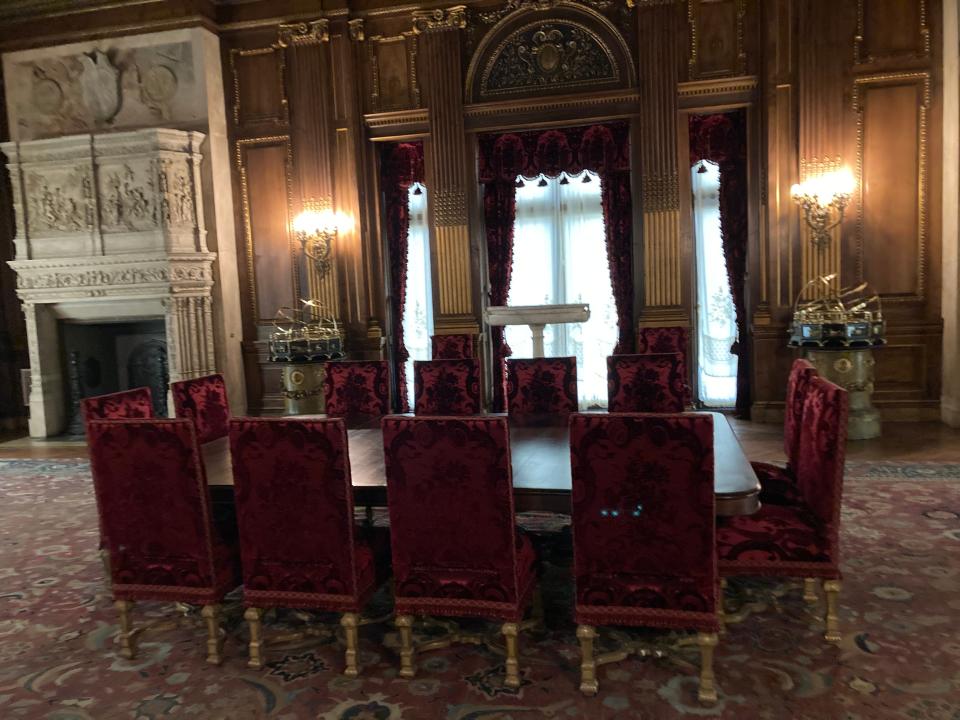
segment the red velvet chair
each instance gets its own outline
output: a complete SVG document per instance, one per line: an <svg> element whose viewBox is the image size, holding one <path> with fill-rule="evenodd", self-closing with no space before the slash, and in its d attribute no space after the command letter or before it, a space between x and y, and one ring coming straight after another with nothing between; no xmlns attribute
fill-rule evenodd
<svg viewBox="0 0 960 720"><path fill-rule="evenodd" d="M692 392L690 384L689 363L689 335L687 327L677 326L670 326L666 327L645 327L639 329L637 337L637 354L652 354L679 353L680 357L678 370L684 386L684 403L687 407L692 404Z"/></svg>
<svg viewBox="0 0 960 720"><path fill-rule="evenodd" d="M86 398L80 401L81 412L85 427L90 420L153 418L152 394L149 387L144 386L125 391ZM109 554L106 550L107 544L102 523L100 521L100 531L99 552L105 573L106 583L109 587L111 576ZM102 517L102 513L98 513L98 517Z"/></svg>
<svg viewBox="0 0 960 720"><path fill-rule="evenodd" d="M506 363L506 387L507 407L511 422L522 425L533 425L566 424L570 414L578 411L578 395L575 357L556 357L552 358L517 359L507 358Z"/></svg>
<svg viewBox="0 0 960 720"><path fill-rule="evenodd" d="M193 421L196 427L198 442L202 444L227 436L230 413L224 378L221 374L213 374L170 384L176 417L189 419Z"/></svg>
<svg viewBox="0 0 960 720"><path fill-rule="evenodd" d="M330 417L345 418L349 424L368 422L372 418L378 418L389 413L390 394L389 369L386 361L332 361L325 364L325 372L323 386L326 414Z"/></svg>
<svg viewBox="0 0 960 720"><path fill-rule="evenodd" d="M475 359L474 335L468 334L451 334L449 335L435 335L431 337L432 355L433 360L444 359Z"/></svg>
<svg viewBox="0 0 960 720"><path fill-rule="evenodd" d="M138 387L130 390L81 399L81 410L85 424L91 420L131 418L153 418L152 396L149 387Z"/></svg>
<svg viewBox="0 0 960 720"><path fill-rule="evenodd" d="M716 701L712 659L719 629L718 606L719 591L716 558L713 441L713 417L704 415L578 414L570 419L570 438L573 501L572 508L575 590L575 619L582 652L580 691L593 695L598 689L593 648L597 625L618 625L697 630L702 660L699 697L704 702Z"/></svg>
<svg viewBox="0 0 960 720"><path fill-rule="evenodd" d="M401 636L401 677L414 677L412 634L413 616L432 615L472 617L504 621L501 630L507 641L506 682L507 687L519 687L517 637L524 611L531 602L536 583L535 554L529 539L517 531L515 524L508 427L504 417L452 418L388 417L382 420L395 588L396 623Z"/></svg>
<svg viewBox="0 0 960 720"><path fill-rule="evenodd" d="M192 421L186 420L88 420L87 429L95 494L111 560L112 592L120 618L120 645L123 656L134 658L138 631L132 628L130 613L136 600L179 602L203 605L202 613L207 625L207 661L218 665L222 659L222 635L219 625L220 605L225 595L239 584L239 550L224 543L211 522L209 493Z"/></svg>
<svg viewBox="0 0 960 720"><path fill-rule="evenodd" d="M479 367L475 359L446 359L444 360L414 361L414 395L415 415L452 416L474 415L481 413Z"/></svg>
<svg viewBox="0 0 960 720"><path fill-rule="evenodd" d="M249 666L259 668L263 664L262 615L264 608L299 608L340 613L347 645L345 675L358 675L357 649L359 614L377 586L372 549L355 537L351 478L345 425L342 419L308 420L239 418L230 422L230 440L243 567L245 616L250 627Z"/></svg>
<svg viewBox="0 0 960 720"><path fill-rule="evenodd" d="M607 357L608 375L608 412L635 412L678 413L684 411L687 390L682 372L682 357L677 353L630 355L616 355Z"/></svg>
<svg viewBox="0 0 960 720"><path fill-rule="evenodd" d="M806 359L798 359L793 362L788 381L785 403L784 436L784 449L787 460L786 467L764 462L752 462L751 464L760 481L761 489L760 500L762 504L795 504L799 498L794 469L796 462L804 402L812 378L818 376L815 367ZM815 595L806 597L812 601L816 600Z"/></svg>
<svg viewBox="0 0 960 720"><path fill-rule="evenodd" d="M786 577L804 577L807 594L812 594L815 578L822 578L827 601L825 638L830 641L840 641L837 605L840 586L839 528L848 413L848 395L844 390L820 377L812 377L804 400L799 443L796 453L795 475L799 499L792 504L764 504L755 515L723 518L717 532L720 573L725 577L740 575L760 575Z"/></svg>

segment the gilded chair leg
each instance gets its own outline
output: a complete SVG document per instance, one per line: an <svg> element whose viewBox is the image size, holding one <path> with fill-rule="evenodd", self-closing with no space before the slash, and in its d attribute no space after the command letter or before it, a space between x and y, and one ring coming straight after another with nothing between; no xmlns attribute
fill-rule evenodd
<svg viewBox="0 0 960 720"><path fill-rule="evenodd" d="M841 641L841 636L839 627L838 604L838 600L841 587L841 582L838 580L824 580L823 587L826 598L826 627L825 638L827 641L837 643Z"/></svg>
<svg viewBox="0 0 960 720"><path fill-rule="evenodd" d="M504 684L508 687L515 689L520 687L519 667L518 656L518 625L515 623L503 623L501 631L505 638L506 650L506 672Z"/></svg>
<svg viewBox="0 0 960 720"><path fill-rule="evenodd" d="M207 663L215 665L220 665L223 659L222 655L223 639L220 630L220 618L221 606L218 604L204 605L201 612L201 616L205 619L207 631Z"/></svg>
<svg viewBox="0 0 960 720"><path fill-rule="evenodd" d="M344 613L341 618L341 626L344 628L346 649L345 654L345 664L344 675L350 677L357 677L359 673L358 660L358 623L359 619L357 613Z"/></svg>
<svg viewBox="0 0 960 720"><path fill-rule="evenodd" d="M263 609L252 607L248 607L244 613L244 619L248 622L250 638L248 649L248 667L256 669L261 669L263 665L263 661L262 652L263 648L262 631L262 621Z"/></svg>
<svg viewBox="0 0 960 720"><path fill-rule="evenodd" d="M804 581L803 600L809 604L816 604L818 601L818 596L816 590L817 578L805 578Z"/></svg>
<svg viewBox="0 0 960 720"><path fill-rule="evenodd" d="M132 629L130 614L134 606L134 602L127 600L116 600L114 604L119 614L119 636L120 652L123 657L129 659L133 659L136 654L136 640L135 635Z"/></svg>
<svg viewBox="0 0 960 720"><path fill-rule="evenodd" d="M594 627L587 625L578 625L576 633L581 649L581 664L580 668L581 674L580 690L584 695L593 696L598 692L598 681L596 677L596 666L594 658L594 640L597 634Z"/></svg>
<svg viewBox="0 0 960 720"><path fill-rule="evenodd" d="M413 662L414 650L412 636L413 616L407 615L400 615L395 618L395 624L399 631L401 644L400 653L401 668L400 671L400 677L409 679L414 677L415 671Z"/></svg>
<svg viewBox="0 0 960 720"><path fill-rule="evenodd" d="M715 678L713 667L714 648L718 645L718 634L701 632L697 635L701 654L701 666L698 699L701 703L711 704L716 702L718 698L715 685Z"/></svg>

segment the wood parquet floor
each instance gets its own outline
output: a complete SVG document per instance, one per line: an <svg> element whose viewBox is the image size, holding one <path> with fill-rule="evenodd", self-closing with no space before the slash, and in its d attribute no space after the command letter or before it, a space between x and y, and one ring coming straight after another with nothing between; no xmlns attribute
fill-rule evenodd
<svg viewBox="0 0 960 720"><path fill-rule="evenodd" d="M884 423L882 437L871 440L849 441L847 451L847 460L863 461L960 462L960 429L933 422L897 423ZM0 459L67 459L88 457L83 441L37 440L11 434L0 434ZM731 423L750 460L780 462L784 461L782 427L778 425L732 420Z"/></svg>

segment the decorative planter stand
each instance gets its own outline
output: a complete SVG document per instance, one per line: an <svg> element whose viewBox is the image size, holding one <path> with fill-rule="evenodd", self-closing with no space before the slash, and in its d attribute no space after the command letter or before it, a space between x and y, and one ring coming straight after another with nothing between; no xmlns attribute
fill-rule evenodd
<svg viewBox="0 0 960 720"><path fill-rule="evenodd" d="M804 348L806 357L814 365L821 376L847 390L849 394L849 406L848 439L854 440L875 438L881 436L881 423L879 413L872 403L875 359L871 348L852 348L820 349Z"/></svg>
<svg viewBox="0 0 960 720"><path fill-rule="evenodd" d="M282 389L282 394L284 398L284 411L286 415L316 415L325 413L325 406L323 392L323 382L325 374L323 362L291 362L283 364Z"/></svg>

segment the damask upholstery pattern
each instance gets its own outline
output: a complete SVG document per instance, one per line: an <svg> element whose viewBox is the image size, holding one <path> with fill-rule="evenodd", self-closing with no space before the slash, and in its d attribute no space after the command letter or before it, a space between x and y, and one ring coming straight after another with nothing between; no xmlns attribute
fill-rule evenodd
<svg viewBox="0 0 960 720"><path fill-rule="evenodd" d="M578 400L576 366L576 357L565 357L521 359L507 359L506 391L508 411L511 421L516 424L566 424L568 416L578 410Z"/></svg>
<svg viewBox="0 0 960 720"><path fill-rule="evenodd" d="M474 415L481 412L480 394L479 363L472 359L444 359L446 360L414 361L414 392L415 414L420 415L451 416Z"/></svg>
<svg viewBox="0 0 960 720"><path fill-rule="evenodd" d="M333 612L358 612L376 587L372 550L355 537L351 478L345 425L343 419L236 418L230 422L230 441L243 566L244 605L261 608L277 606L320 609Z"/></svg>
<svg viewBox="0 0 960 720"><path fill-rule="evenodd" d="M110 556L113 595L115 599L138 600L174 600L200 604L216 604L239 583L239 551L222 540L211 522L209 494L193 425L190 420L116 420L89 420L87 428L95 493Z"/></svg>
<svg viewBox="0 0 960 720"><path fill-rule="evenodd" d="M198 441L202 444L227 436L230 413L225 383L222 375L218 373L171 384L171 390L173 398L176 417L191 419L196 426Z"/></svg>
<svg viewBox="0 0 960 720"><path fill-rule="evenodd" d="M378 417L389 414L389 369L386 361L336 361L326 363L323 387L326 412L327 416L351 419Z"/></svg>
<svg viewBox="0 0 960 720"><path fill-rule="evenodd" d="M804 401L796 468L796 493L787 504L764 504L755 515L724 518L718 530L717 538L721 573L725 575L742 574L839 578L839 529L849 401L846 391L816 375L811 381Z"/></svg>
<svg viewBox="0 0 960 720"><path fill-rule="evenodd" d="M81 411L85 422L102 419L141 418L153 418L152 396L149 387L140 387L125 391L81 399Z"/></svg>
<svg viewBox="0 0 960 720"><path fill-rule="evenodd" d="M575 621L582 625L635 625L717 631L718 582L715 547L713 418L704 415L574 414L570 421L575 592Z"/></svg>
<svg viewBox="0 0 960 720"><path fill-rule="evenodd" d="M518 622L531 599L536 579L534 550L528 539L517 532L514 515L508 426L505 418L427 418L389 417L382 420L397 614L467 616Z"/></svg>
<svg viewBox="0 0 960 720"><path fill-rule="evenodd" d="M804 402L811 379L818 375L815 367L808 361L802 358L794 361L789 377L785 401L784 442L784 449L787 459L787 467L781 467L773 464L756 462L751 463L760 481L761 489L760 503L790 504L795 503L799 497L796 485L795 467L800 437L800 432Z"/></svg>
<svg viewBox="0 0 960 720"><path fill-rule="evenodd" d="M692 390L690 386L689 361L689 333L687 327L677 326L669 326L665 327L648 327L640 328L637 339L637 354L655 354L676 353L680 355L679 371L684 383L684 403L688 406L692 404Z"/></svg>
<svg viewBox="0 0 960 720"><path fill-rule="evenodd" d="M474 338L473 334L450 334L448 335L435 335L431 337L433 359L475 359Z"/></svg>
<svg viewBox="0 0 960 720"><path fill-rule="evenodd" d="M608 357L608 408L610 412L649 412L678 413L683 411L687 390L682 369L682 356L678 353L636 355L613 355Z"/></svg>

